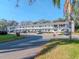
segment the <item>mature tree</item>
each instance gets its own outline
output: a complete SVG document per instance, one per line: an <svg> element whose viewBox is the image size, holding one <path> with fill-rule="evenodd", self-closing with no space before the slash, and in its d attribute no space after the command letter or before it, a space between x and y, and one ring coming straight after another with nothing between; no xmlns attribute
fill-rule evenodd
<svg viewBox="0 0 79 59"><path fill-rule="evenodd" d="M9 27L10 26L17 26L18 24L19 23L14 20L10 20L12 21L7 21Z"/></svg>
<svg viewBox="0 0 79 59"><path fill-rule="evenodd" d="M0 21L0 31L6 31L7 29L7 23L8 25L7 20L3 19L2 19Z"/></svg>

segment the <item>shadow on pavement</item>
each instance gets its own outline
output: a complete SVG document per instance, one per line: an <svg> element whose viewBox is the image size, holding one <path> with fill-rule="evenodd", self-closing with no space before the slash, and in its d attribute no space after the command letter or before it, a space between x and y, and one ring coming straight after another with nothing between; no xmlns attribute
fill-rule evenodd
<svg viewBox="0 0 79 59"><path fill-rule="evenodd" d="M35 56L32 56L23 58L21 59L34 59Z"/></svg>
<svg viewBox="0 0 79 59"><path fill-rule="evenodd" d="M30 36L29 36L24 39L16 41L11 42L3 43L0 44L0 53L5 53L17 51L28 49L35 48L43 45L47 43L48 41L43 40L42 37L43 36L32 35ZM40 40L40 41L39 42L39 40Z"/></svg>

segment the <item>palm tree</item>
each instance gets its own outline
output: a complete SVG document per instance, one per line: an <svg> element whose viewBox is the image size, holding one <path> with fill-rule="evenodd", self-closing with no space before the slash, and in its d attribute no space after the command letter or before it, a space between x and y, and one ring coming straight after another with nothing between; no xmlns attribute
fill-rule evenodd
<svg viewBox="0 0 79 59"><path fill-rule="evenodd" d="M37 0L25 0L28 1L29 5L32 5L34 1L35 2ZM19 4L20 0L16 0L17 4L16 2L16 7L19 7Z"/></svg>
<svg viewBox="0 0 79 59"><path fill-rule="evenodd" d="M60 7L60 0L52 0L55 7L56 5L59 9Z"/></svg>
<svg viewBox="0 0 79 59"><path fill-rule="evenodd" d="M77 17L78 19L79 13L79 0L65 0L64 9L64 13L66 14L68 9L69 13L69 14L73 12L76 20ZM60 1L62 0L52 0L54 5L55 6L59 7L60 5ZM69 16L68 14L67 16ZM72 2L71 3L71 1L72 1Z"/></svg>
<svg viewBox="0 0 79 59"><path fill-rule="evenodd" d="M71 0L65 0L64 8L64 12L67 17L68 21L69 21L70 31L70 36L69 36L71 41L72 37L71 39L71 22L72 24L71 19L72 15L71 15L73 11L74 13L74 5L79 1L77 0L72 0L72 3ZM52 0L55 6L59 7L60 5L60 1L62 0ZM78 14L76 11L74 15Z"/></svg>

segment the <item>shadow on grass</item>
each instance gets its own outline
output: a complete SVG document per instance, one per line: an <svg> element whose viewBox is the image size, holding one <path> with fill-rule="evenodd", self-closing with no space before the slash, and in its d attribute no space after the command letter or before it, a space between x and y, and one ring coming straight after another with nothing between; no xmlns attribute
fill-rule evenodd
<svg viewBox="0 0 79 59"><path fill-rule="evenodd" d="M35 57L37 57L41 55L46 54L46 53L51 51L51 50L56 48L58 45L62 45L73 44L79 44L79 40L73 39L72 40L66 39L52 39L54 40L50 40L47 45L45 45L43 50Z"/></svg>

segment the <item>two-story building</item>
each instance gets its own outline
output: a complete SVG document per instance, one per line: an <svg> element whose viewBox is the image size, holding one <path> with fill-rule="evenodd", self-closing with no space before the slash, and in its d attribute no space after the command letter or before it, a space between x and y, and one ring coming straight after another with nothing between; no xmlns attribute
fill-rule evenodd
<svg viewBox="0 0 79 59"><path fill-rule="evenodd" d="M18 27L17 25L15 30L18 31L23 32L34 33L43 32L41 33L52 32L62 32L66 30L72 30L70 31L73 32L75 31L75 25L73 20L71 23L71 29L70 28L69 22L67 21L60 21L56 22L52 22L44 23L40 23L32 24L34 23L29 24L25 24L23 25L19 24Z"/></svg>

